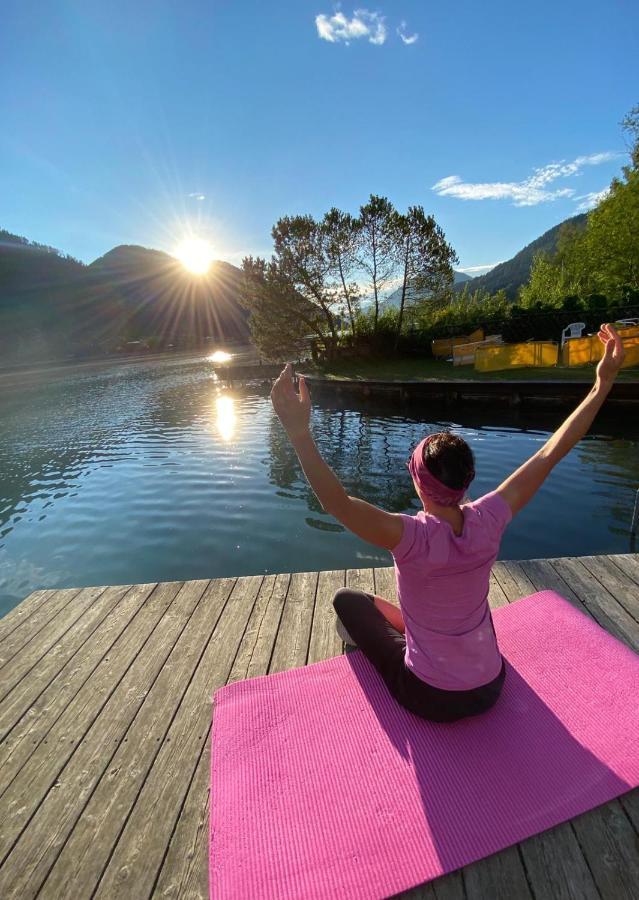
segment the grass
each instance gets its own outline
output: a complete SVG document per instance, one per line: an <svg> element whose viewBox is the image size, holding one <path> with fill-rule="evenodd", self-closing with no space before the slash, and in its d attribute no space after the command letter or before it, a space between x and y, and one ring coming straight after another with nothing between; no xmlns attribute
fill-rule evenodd
<svg viewBox="0 0 639 900"><path fill-rule="evenodd" d="M453 367L452 363L427 357L420 358L410 357L408 358L388 358L338 361L315 366L311 371L315 374L331 379L411 381L437 380L448 381L456 380L495 381L521 380L526 381L594 381L595 366L572 367L520 368L485 373L477 372L472 365ZM639 366L621 371L618 376L619 381L639 383Z"/></svg>

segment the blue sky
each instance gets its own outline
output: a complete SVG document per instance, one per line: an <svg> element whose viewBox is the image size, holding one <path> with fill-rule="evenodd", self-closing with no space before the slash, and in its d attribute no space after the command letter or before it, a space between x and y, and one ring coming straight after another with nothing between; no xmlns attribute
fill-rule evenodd
<svg viewBox="0 0 639 900"><path fill-rule="evenodd" d="M44 3L32 0L4 0L0 36L0 227L59 248L88 262L120 243L136 243L171 251L189 231L212 240L219 256L237 264L246 253L270 254L270 228L280 215L308 212L319 216L332 205L355 212L371 192L386 195L400 208L419 203L434 214L459 254L461 267L471 269L506 259L539 234L594 200L623 163L626 149L618 122L638 100L639 6L634 2L546 2L524 5L495 0L439 3L396 0L363 6L294 0L288 2L123 0Z"/></svg>

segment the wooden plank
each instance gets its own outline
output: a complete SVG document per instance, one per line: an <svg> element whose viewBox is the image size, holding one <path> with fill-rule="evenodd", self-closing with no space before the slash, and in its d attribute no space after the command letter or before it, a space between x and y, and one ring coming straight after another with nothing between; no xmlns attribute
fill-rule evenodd
<svg viewBox="0 0 639 900"><path fill-rule="evenodd" d="M602 627L631 647L635 652L639 652L639 635L637 631L637 623L600 583L596 581L584 566L579 563L578 559L570 558L553 559L551 564L562 577L566 581L570 583L582 602Z"/></svg>
<svg viewBox="0 0 639 900"><path fill-rule="evenodd" d="M495 562L492 572L495 578L509 600L512 601L535 592L534 587L530 581L519 563L512 561L502 561Z"/></svg>
<svg viewBox="0 0 639 900"><path fill-rule="evenodd" d="M28 678L23 678L4 699L0 707L0 742L6 735L8 730L13 727L29 707L33 705L51 682L92 636L101 623L122 598L129 589L126 585L106 589L100 596L96 598L87 611L38 662L30 672Z"/></svg>
<svg viewBox="0 0 639 900"><path fill-rule="evenodd" d="M97 784L111 762L121 743L128 743L128 732L166 660L186 626L207 584L203 581L188 583L181 587L174 601L153 631L152 639L147 641L87 732L81 736L73 729L75 749L66 765L58 774L54 790L42 790L42 783L36 789L36 794L43 798L24 831L12 848L5 875L0 872L0 896L35 896ZM151 733L149 743L152 750L156 750L161 737ZM112 791L117 795L116 770L110 770ZM166 730L166 723L159 721L157 728ZM100 848L94 845L92 852L99 857ZM148 745L139 752L150 750Z"/></svg>
<svg viewBox="0 0 639 900"><path fill-rule="evenodd" d="M337 590L345 585L345 570L323 571L319 573L308 654L306 662L311 663L330 658L339 655L343 652L343 642L338 635L336 629L336 616L333 606L333 598Z"/></svg>
<svg viewBox="0 0 639 900"><path fill-rule="evenodd" d="M639 554L610 554L607 558L612 561L615 565L623 571L626 576L630 578L639 586Z"/></svg>
<svg viewBox="0 0 639 900"><path fill-rule="evenodd" d="M261 584L250 615L246 629L243 635L230 673L227 679L227 683L242 679L248 667L257 643L264 619L271 603L276 583L277 575L269 575L264 577Z"/></svg>
<svg viewBox="0 0 639 900"><path fill-rule="evenodd" d="M617 799L573 819L571 823L576 833L602 897L608 900L635 900L638 896L639 876L639 848L636 833Z"/></svg>
<svg viewBox="0 0 639 900"><path fill-rule="evenodd" d="M533 585L536 591L554 590L570 602L581 611L593 616L569 584L551 564L547 559L534 559L520 562L521 567Z"/></svg>
<svg viewBox="0 0 639 900"><path fill-rule="evenodd" d="M524 867L517 846L512 846L489 857L480 860L464 868L463 873L466 892L468 900L514 900L534 900L534 896L531 892Z"/></svg>
<svg viewBox="0 0 639 900"><path fill-rule="evenodd" d="M0 701L4 699L26 674L30 672L36 665L77 622L106 589L102 587L84 588L45 626L24 645L4 666L0 675L2 683L0 690Z"/></svg>
<svg viewBox="0 0 639 900"><path fill-rule="evenodd" d="M363 591L375 595L374 569L348 569L346 572L346 586L352 589Z"/></svg>
<svg viewBox="0 0 639 900"><path fill-rule="evenodd" d="M33 614L24 620L6 636L0 645L0 671L29 643L36 638L55 617L59 613L79 595L81 589L73 588L52 592L46 603L41 604Z"/></svg>
<svg viewBox="0 0 639 900"><path fill-rule="evenodd" d="M91 642L83 650L79 658L70 661L6 737L0 745L0 793L1 795L22 767L30 758L62 713L87 681L153 590L156 585L138 585L129 589L124 598L94 633Z"/></svg>
<svg viewBox="0 0 639 900"><path fill-rule="evenodd" d="M639 588L635 581L626 575L612 560L608 560L605 556L594 557L590 556L579 557L580 563L590 572L595 579L603 585L606 589L629 614L637 623L639 631Z"/></svg>
<svg viewBox="0 0 639 900"><path fill-rule="evenodd" d="M184 897L190 900L208 900L208 835L209 815L210 735L199 761L182 810L180 814L152 894L155 898ZM228 681L260 676L267 673L271 659L281 615L290 579L290 575L277 575L264 615L254 608L251 618L259 618L259 632L255 640L255 631L250 620ZM245 643L251 650L250 654L244 650ZM238 664L238 659L242 659L242 665Z"/></svg>
<svg viewBox="0 0 639 900"><path fill-rule="evenodd" d="M504 590L501 586L494 573L491 570L489 581L489 587L488 600L489 606L493 609L508 605L508 599Z"/></svg>
<svg viewBox="0 0 639 900"><path fill-rule="evenodd" d="M0 865L5 858L61 772L75 749L110 698L173 601L181 587L181 583L163 583L153 590L140 612L100 663L89 682L81 689L58 719L48 735L35 750L23 767L18 778L13 781L3 796L3 804L8 813L0 821ZM0 869L0 887L3 882Z"/></svg>
<svg viewBox="0 0 639 900"><path fill-rule="evenodd" d="M88 897L93 891L108 861L111 851L143 785L206 646L210 641L235 582L234 579L219 579L209 584L188 582L176 602L183 606L196 602L195 608L146 697L123 741L119 745L87 804L56 859L54 853L65 838L59 823L61 805L65 801L57 794L52 812L57 816L43 835L43 846L39 847L37 869L23 887L29 891L38 889L46 876L46 893L52 896L63 896L68 882L81 885L83 894ZM65 785L72 794L87 789L83 772L76 767L76 781L66 772ZM90 760L83 763L82 770L97 770L98 766ZM100 727L97 719L93 729ZM47 853L47 843L53 850Z"/></svg>
<svg viewBox="0 0 639 900"><path fill-rule="evenodd" d="M374 579L374 588L375 594L397 605L398 606L397 587L394 567L382 567L373 569Z"/></svg>
<svg viewBox="0 0 639 900"><path fill-rule="evenodd" d="M94 895L95 898L140 898L149 896L158 875L197 766L210 732L212 693L226 682L262 583L262 575L238 579L219 621L213 638L208 644L133 808Z"/></svg>
<svg viewBox="0 0 639 900"><path fill-rule="evenodd" d="M0 642L3 642L7 636L11 634L32 616L55 592L54 590L43 589L34 591L16 606L5 614L0 620Z"/></svg>
<svg viewBox="0 0 639 900"><path fill-rule="evenodd" d="M567 822L527 839L519 845L525 868L534 897L538 900L545 898L561 900L599 900L600 895L593 877L570 822Z"/></svg>
<svg viewBox="0 0 639 900"><path fill-rule="evenodd" d="M634 789L620 798L620 802L634 829L638 836L636 839L639 844L639 788Z"/></svg>
<svg viewBox="0 0 639 900"><path fill-rule="evenodd" d="M396 896L402 900L466 900L466 894L463 876L463 870L458 870L403 892Z"/></svg>
<svg viewBox="0 0 639 900"><path fill-rule="evenodd" d="M271 663L271 671L276 672L295 667L302 666L306 663L318 578L318 572L292 573Z"/></svg>

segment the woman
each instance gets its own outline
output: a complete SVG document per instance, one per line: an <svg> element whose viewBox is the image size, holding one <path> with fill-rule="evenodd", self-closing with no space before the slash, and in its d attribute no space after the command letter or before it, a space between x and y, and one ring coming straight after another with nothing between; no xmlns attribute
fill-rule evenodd
<svg viewBox="0 0 639 900"><path fill-rule="evenodd" d="M488 711L498 699L505 679L505 662L499 651L487 600L490 570L498 554L502 534L511 519L534 495L554 467L586 433L610 390L624 357L622 341L612 326L602 325L598 335L605 348L592 391L543 446L494 491L472 502L461 502L475 474L472 451L463 439L446 432L427 436L413 451L408 466L423 509L414 516L386 512L364 501L349 496L319 453L309 431L311 400L303 376L299 380L300 394L296 393L289 364L274 384L270 399L297 453L307 479L326 512L364 540L389 550L394 559L400 609L383 598L355 590L339 589L333 601L345 637L358 646L377 669L394 698L406 709L430 721L449 722Z"/></svg>

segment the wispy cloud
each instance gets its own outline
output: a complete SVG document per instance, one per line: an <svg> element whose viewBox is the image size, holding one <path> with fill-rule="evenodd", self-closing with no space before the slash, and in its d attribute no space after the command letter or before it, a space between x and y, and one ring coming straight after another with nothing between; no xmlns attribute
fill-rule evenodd
<svg viewBox="0 0 639 900"><path fill-rule="evenodd" d="M384 16L376 12L372 12L366 9L356 9L350 19L342 12L338 10L332 15L320 14L316 16L315 20L318 36L322 39L332 43L344 42L348 46L352 40L365 38L369 43L376 45L383 45L387 38L387 30Z"/></svg>
<svg viewBox="0 0 639 900"><path fill-rule="evenodd" d="M190 198L193 199L200 201L206 199L206 195L203 194L198 192L193 192L186 195Z"/></svg>
<svg viewBox="0 0 639 900"><path fill-rule="evenodd" d="M492 269L498 265L500 265L502 261L498 261L498 262L491 264L478 265L474 266L461 267L457 267L457 271L459 271L473 276L477 275L484 274Z"/></svg>
<svg viewBox="0 0 639 900"><path fill-rule="evenodd" d="M419 33L414 33L410 35L406 33L407 27L406 23L403 19L399 26L397 29L397 33L405 45L411 45L416 43L419 37Z"/></svg>
<svg viewBox="0 0 639 900"><path fill-rule="evenodd" d="M602 190L597 192L592 192L578 196L574 199L582 201L577 207L577 211L582 212L590 210L599 204L599 202L607 197L610 192L610 188L607 187Z"/></svg>
<svg viewBox="0 0 639 900"><path fill-rule="evenodd" d="M464 182L459 175L448 176L438 181L432 188L438 195L455 197L463 200L510 199L515 206L532 206L562 198L571 198L575 196L575 189L568 187L549 189L549 185L557 180L577 175L584 167L597 165L617 159L621 154L614 152L603 152L594 154L581 156L570 162L562 161L558 163L552 163L534 170L532 175L520 182L494 182L476 183Z"/></svg>

